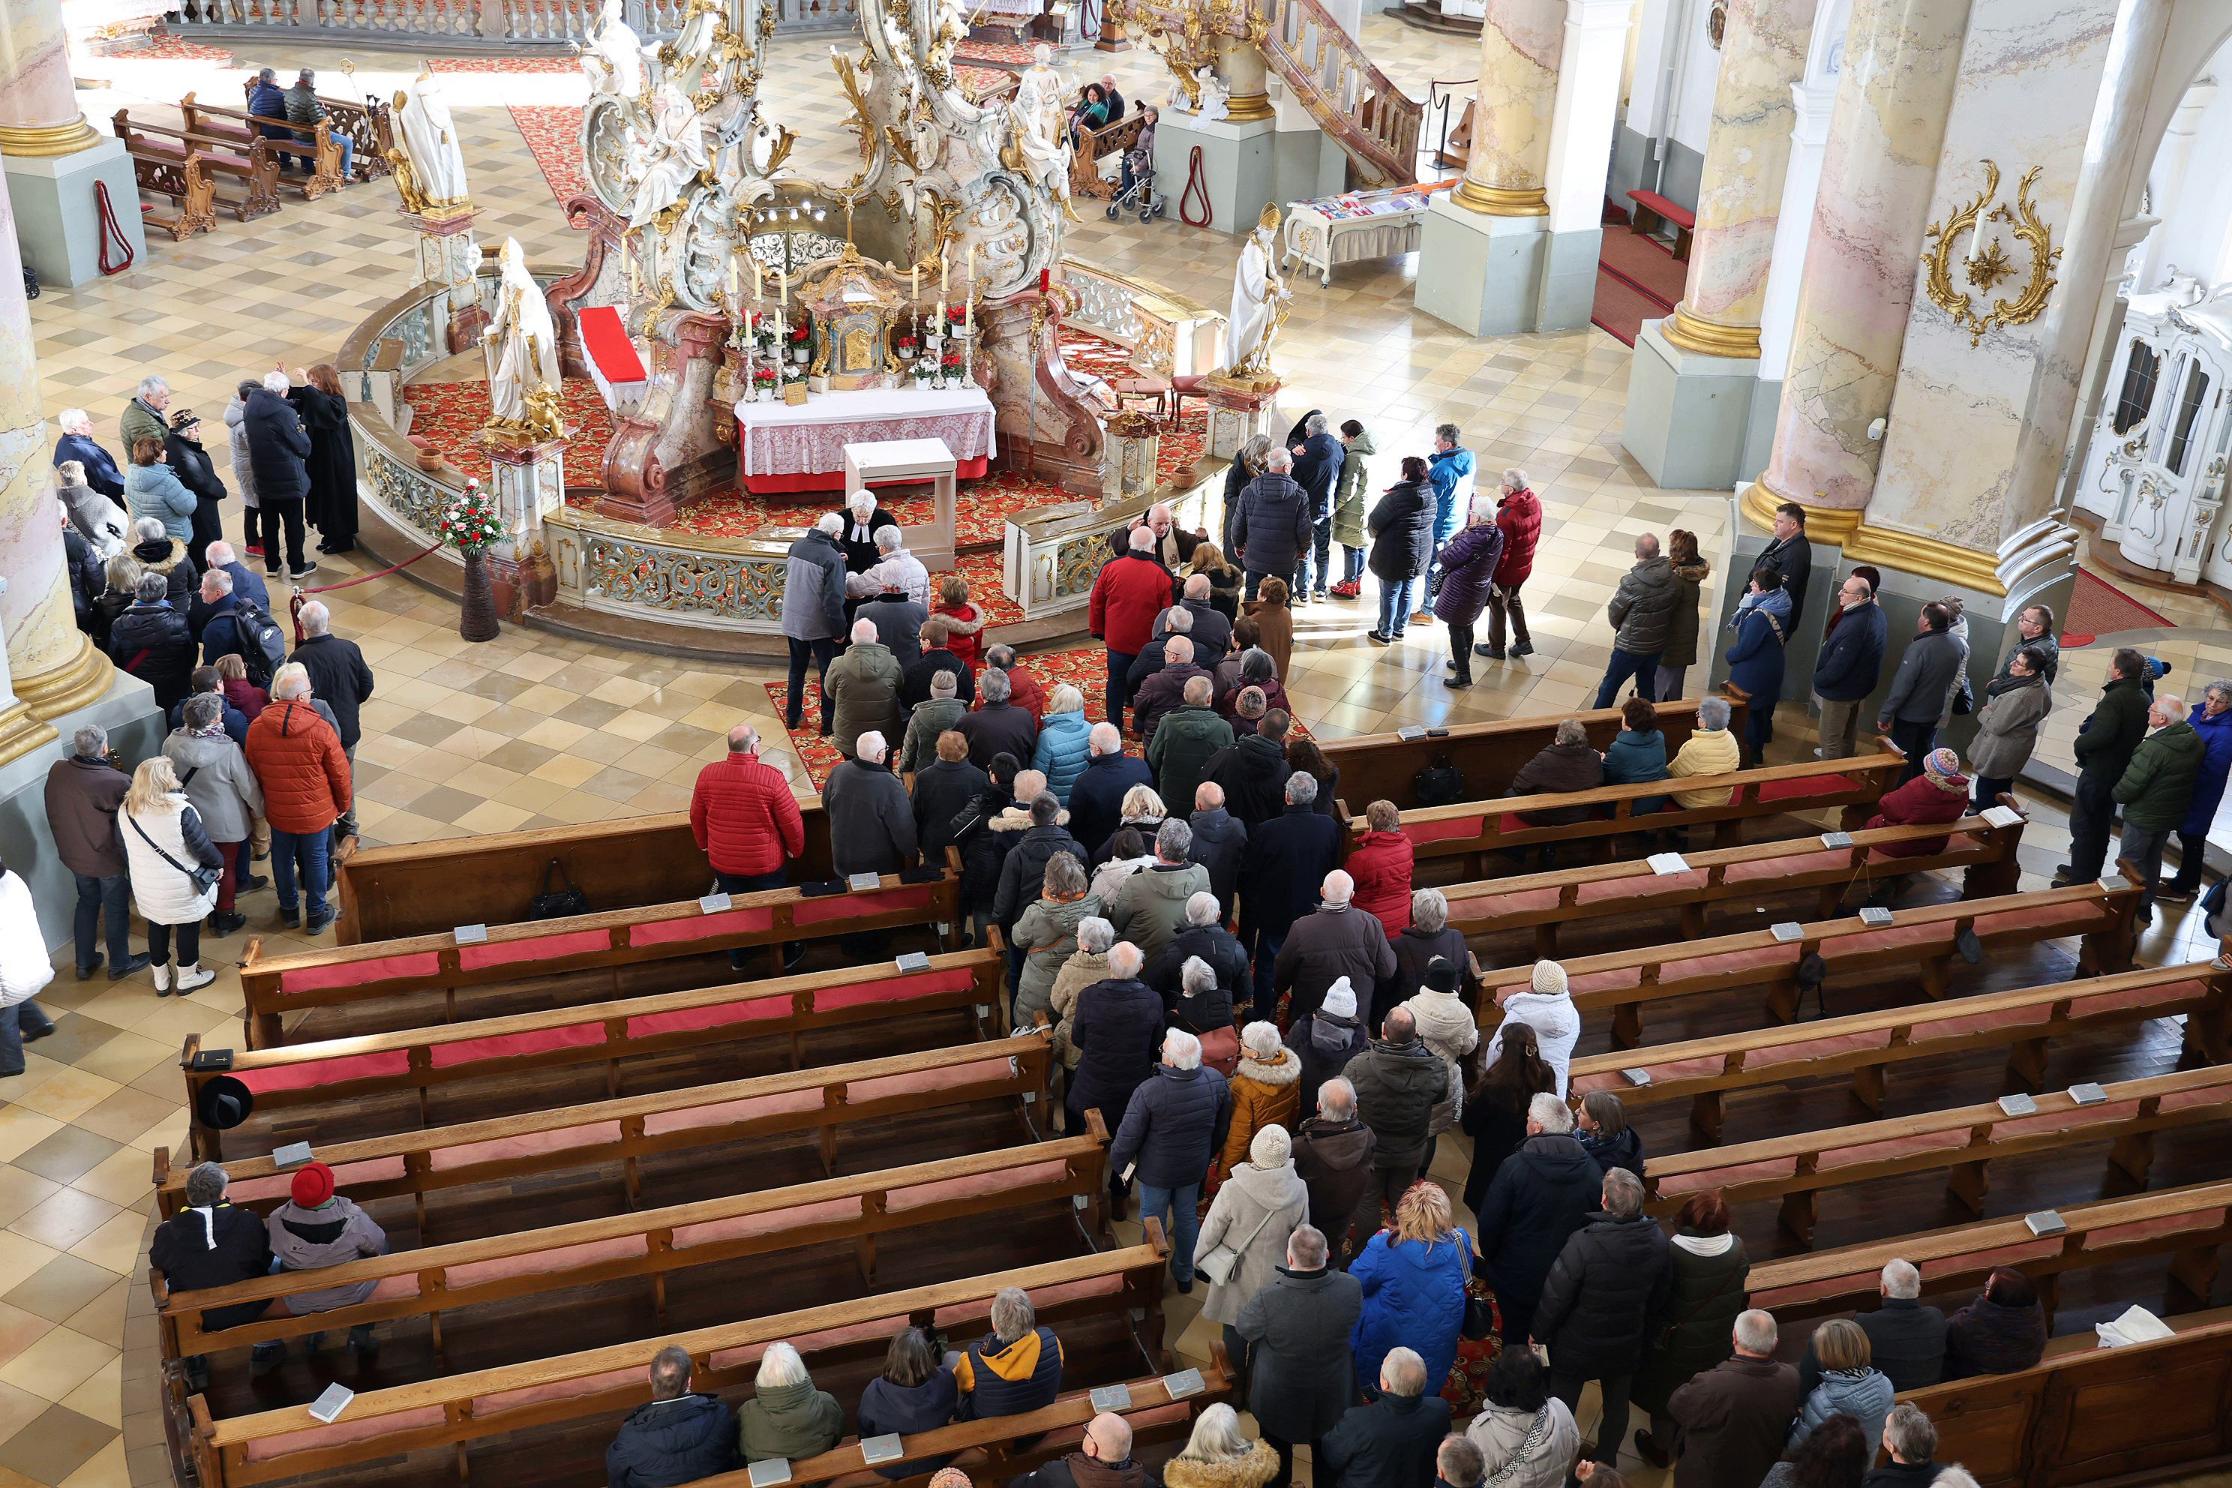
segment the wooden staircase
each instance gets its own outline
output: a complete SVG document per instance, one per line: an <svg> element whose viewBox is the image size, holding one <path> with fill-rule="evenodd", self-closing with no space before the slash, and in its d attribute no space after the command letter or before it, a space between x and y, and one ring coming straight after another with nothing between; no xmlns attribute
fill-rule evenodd
<svg viewBox="0 0 2232 1488"><path fill-rule="evenodd" d="M1417 179L1417 160L1425 106L1403 94L1369 59L1357 43L1317 0L1275 0L1271 22L1260 46L1268 67L1289 87L1319 125L1340 144L1356 166L1361 186L1405 185Z"/></svg>

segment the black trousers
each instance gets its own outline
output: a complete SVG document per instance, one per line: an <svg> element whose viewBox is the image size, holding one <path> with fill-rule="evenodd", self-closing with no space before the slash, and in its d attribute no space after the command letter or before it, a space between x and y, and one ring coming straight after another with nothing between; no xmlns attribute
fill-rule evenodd
<svg viewBox="0 0 2232 1488"><path fill-rule="evenodd" d="M818 680L825 686L827 669L837 654L838 642L833 638L806 640L786 636L789 658L786 725L793 728L799 727L803 715L804 683L809 658L815 666ZM824 692L822 708L822 732L829 733L831 712Z"/></svg>
<svg viewBox="0 0 2232 1488"><path fill-rule="evenodd" d="M1630 1413L1631 1374L1598 1378L1603 1412L1596 1438L1594 1460L1606 1466L1615 1463L1626 1436ZM1577 1411L1580 1393L1589 1376L1561 1372L1554 1363L1551 1369L1551 1391L1573 1411Z"/></svg>
<svg viewBox="0 0 2232 1488"><path fill-rule="evenodd" d="M1497 586L1492 588L1488 602L1489 618L1489 643L1492 649L1499 652L1506 650L1506 627L1508 622L1510 639L1513 643L1531 646L1531 639L1527 627L1520 595L1520 584L1507 587Z"/></svg>
<svg viewBox="0 0 2232 1488"><path fill-rule="evenodd" d="M2207 838L2205 833L2188 833L2180 831L2177 835L2181 850L2179 866L2172 880L2182 892L2198 888L2204 868L2204 856Z"/></svg>
<svg viewBox="0 0 2232 1488"><path fill-rule="evenodd" d="M299 572L305 567L303 502L299 500L271 501L267 497L257 509L258 535L264 552L267 574L276 575L280 572L282 530L284 535L286 564L289 572Z"/></svg>
<svg viewBox="0 0 2232 1488"><path fill-rule="evenodd" d="M1448 627L1452 658L1455 662L1455 680L1469 683L1472 679L1471 666L1475 633L1473 624L1458 625L1453 623Z"/></svg>
<svg viewBox="0 0 2232 1488"><path fill-rule="evenodd" d="M1916 722L1894 719L1888 735L1905 755L1906 761L1897 783L1903 784L1921 775L1924 771L1923 759L1935 746L1937 724L1934 718Z"/></svg>
<svg viewBox="0 0 2232 1488"><path fill-rule="evenodd" d="M159 967L168 963L175 933L178 965L185 966L197 964L202 921L198 919L175 926L151 923L147 927L150 960Z"/></svg>
<svg viewBox="0 0 2232 1488"><path fill-rule="evenodd" d="M1293 1478L1294 1457L1296 1444L1281 1439L1265 1432L1262 1439L1273 1447L1278 1459L1277 1471L1267 1484L1267 1488L1290 1488ZM1310 1448L1313 1461L1313 1480L1330 1483L1332 1477L1322 1464L1322 1439L1313 1439L1303 1444Z"/></svg>
<svg viewBox="0 0 2232 1488"><path fill-rule="evenodd" d="M2075 883L2096 880L2103 874L2111 834L2114 828L2116 805L2113 795L2114 781L2086 772L2079 775L2073 794L2073 807L2070 818L2071 847L2070 852L2071 878Z"/></svg>

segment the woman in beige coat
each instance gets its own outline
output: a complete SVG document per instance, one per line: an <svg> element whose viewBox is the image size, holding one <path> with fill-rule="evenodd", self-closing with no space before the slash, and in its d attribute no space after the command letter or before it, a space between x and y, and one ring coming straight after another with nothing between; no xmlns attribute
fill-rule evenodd
<svg viewBox="0 0 2232 1488"><path fill-rule="evenodd" d="M1227 1352L1236 1363L1245 1358L1246 1346L1234 1326L1245 1303L1275 1279L1277 1268L1284 1263L1288 1238L1308 1217L1308 1194L1292 1162L1290 1134L1275 1123L1257 1130L1249 1150L1250 1161L1234 1168L1210 1207L1195 1248L1195 1264L1223 1244L1239 1252L1239 1261L1226 1282L1212 1284L1201 1311L1204 1318L1223 1325Z"/></svg>
<svg viewBox="0 0 2232 1488"><path fill-rule="evenodd" d="M1097 912L1079 921L1076 930L1077 950L1063 964L1055 976L1049 996L1049 1016L1055 1021L1051 1044L1055 1056L1065 1071L1076 1069L1081 1052L1073 1043L1071 1034L1080 994L1087 987L1108 978L1107 953L1115 941L1112 924Z"/></svg>

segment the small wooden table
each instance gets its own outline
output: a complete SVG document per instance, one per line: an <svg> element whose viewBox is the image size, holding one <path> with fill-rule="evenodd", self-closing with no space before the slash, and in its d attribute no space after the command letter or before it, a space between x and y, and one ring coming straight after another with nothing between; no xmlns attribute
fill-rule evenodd
<svg viewBox="0 0 2232 1488"><path fill-rule="evenodd" d="M933 573L956 567L955 538L957 495L957 460L944 441L935 437L896 440L846 443L843 447L846 496L881 483L928 480L935 483L933 526L902 529L906 548Z"/></svg>

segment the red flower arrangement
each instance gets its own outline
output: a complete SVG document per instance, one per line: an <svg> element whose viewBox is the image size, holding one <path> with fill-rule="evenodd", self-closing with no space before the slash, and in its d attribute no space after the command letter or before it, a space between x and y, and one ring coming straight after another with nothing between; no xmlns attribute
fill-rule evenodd
<svg viewBox="0 0 2232 1488"><path fill-rule="evenodd" d="M808 341L810 334L810 327L804 322L790 329L788 339L794 344L803 344Z"/></svg>
<svg viewBox="0 0 2232 1488"><path fill-rule="evenodd" d="M946 372L953 373L960 371L962 364L962 356L957 352L948 352L943 355L941 365Z"/></svg>
<svg viewBox="0 0 2232 1488"><path fill-rule="evenodd" d="M897 343L899 352L902 357L911 358L917 350L917 340L911 336L902 336Z"/></svg>
<svg viewBox="0 0 2232 1488"><path fill-rule="evenodd" d="M947 307L946 318L949 325L959 325L965 322L968 314L966 304L954 304Z"/></svg>
<svg viewBox="0 0 2232 1488"><path fill-rule="evenodd" d="M753 380L756 385L763 387L773 387L777 380L777 374L775 368L768 366L761 366L754 369Z"/></svg>
<svg viewBox="0 0 2232 1488"><path fill-rule="evenodd" d="M445 542L469 557L485 554L506 537L494 502L483 491L477 478L468 478L464 490L440 520L440 532Z"/></svg>

